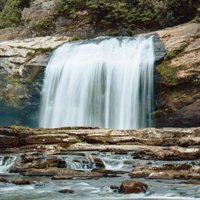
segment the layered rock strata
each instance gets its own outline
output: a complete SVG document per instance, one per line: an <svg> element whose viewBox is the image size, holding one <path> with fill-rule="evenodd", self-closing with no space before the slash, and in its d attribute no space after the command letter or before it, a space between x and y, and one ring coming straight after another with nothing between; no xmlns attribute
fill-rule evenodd
<svg viewBox="0 0 200 200"><path fill-rule="evenodd" d="M0 127L1 140L0 145L0 152L5 154L3 162L5 162L14 154L16 158L9 170L10 173L17 173L22 176L26 176L26 180L22 179L15 181L11 181L15 184L33 184L30 177L42 177L44 176L52 181L81 180L111 178L114 184L115 178L120 178L126 180L120 185L115 185L110 187L114 192L127 193L135 193L146 192L148 187L145 182L151 179L155 180L160 179L176 180L176 184L180 183L193 184L198 184L200 179L200 169L199 165L200 151L199 144L200 128L186 128L182 129L178 128L174 128L130 130L113 130L94 127L67 127L51 129L34 129L23 127L11 126L13 127ZM111 160L121 157L123 165L127 167L120 170L107 169L105 163L102 159L106 158L106 156L111 156ZM82 165L82 169L76 169L71 166L70 162L75 163L79 166ZM11 182L2 175L0 182ZM142 178L144 183L138 181Z"/></svg>

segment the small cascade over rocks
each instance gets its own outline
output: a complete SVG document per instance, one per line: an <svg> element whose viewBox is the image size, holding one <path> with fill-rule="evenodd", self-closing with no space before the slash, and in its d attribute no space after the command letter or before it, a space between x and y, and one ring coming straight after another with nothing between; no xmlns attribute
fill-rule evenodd
<svg viewBox="0 0 200 200"><path fill-rule="evenodd" d="M16 157L14 156L0 156L0 173L8 173L10 168L11 168L14 163L16 159Z"/></svg>
<svg viewBox="0 0 200 200"><path fill-rule="evenodd" d="M153 36L145 37L140 36L135 38L125 37L109 38L98 38L86 41L70 42L63 45L55 51L46 69L44 83L42 93L42 101L40 117L40 127L50 128L66 126L96 126L117 129L132 129L150 127L152 126L151 114L153 107L153 71L155 58L154 53Z"/></svg>

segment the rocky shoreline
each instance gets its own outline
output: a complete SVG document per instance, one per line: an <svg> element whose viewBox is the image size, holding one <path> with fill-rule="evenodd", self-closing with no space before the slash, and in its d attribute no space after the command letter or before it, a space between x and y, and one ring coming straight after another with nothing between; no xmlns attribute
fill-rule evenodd
<svg viewBox="0 0 200 200"><path fill-rule="evenodd" d="M200 128L187 128L183 129L177 128L171 128L155 129L155 128L135 130L113 130L95 127L67 127L51 129L34 129L23 127L11 126L13 127L0 127L0 150L2 157L5 153L4 159L4 163L15 154L15 160L9 170L10 175L18 176L9 180L6 174L1 173L0 183L4 184L9 183L22 185L27 184L35 184L31 181L31 177L48 177L49 181L96 180L104 178L110 179L113 184L109 186L113 191L123 193L133 193L146 192L148 187L145 182L149 180L178 180L182 184L199 184L200 178L200 164L199 160L200 156L199 140ZM112 158L111 163L115 163L117 158L126 167L121 169L107 169L105 158ZM126 182L120 185L115 185L115 179L120 178ZM71 191L65 190L60 193L74 193ZM123 156L130 158L124 161ZM138 182L142 177L143 183Z"/></svg>

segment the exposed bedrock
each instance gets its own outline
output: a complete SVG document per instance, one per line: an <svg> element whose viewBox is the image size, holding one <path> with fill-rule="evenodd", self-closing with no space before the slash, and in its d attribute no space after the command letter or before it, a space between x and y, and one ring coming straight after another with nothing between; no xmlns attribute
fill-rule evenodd
<svg viewBox="0 0 200 200"><path fill-rule="evenodd" d="M161 179L200 179L200 173L199 175L200 167L198 166L193 166L186 163L184 164L165 164L162 166L152 166L138 167L134 168L130 174L129 175L133 178L142 178Z"/></svg>
<svg viewBox="0 0 200 200"><path fill-rule="evenodd" d="M198 127L200 123L200 91L199 87L200 81L199 73L200 67L200 50L200 24L188 23L180 25L174 27L161 30L156 32L159 36L161 40L164 44L167 51L167 54L164 60L161 64L156 66L155 73L155 112L153 113L155 116L155 127Z"/></svg>
<svg viewBox="0 0 200 200"><path fill-rule="evenodd" d="M22 40L18 40L6 41L0 42L0 111L0 125L10 125L15 124L33 127L37 127L38 125L39 110L40 100L40 95L42 88L43 81L45 68L49 60L53 49L54 49L65 42L69 39L66 37L54 36L54 37L49 36L47 37L43 37L31 38Z"/></svg>
<svg viewBox="0 0 200 200"><path fill-rule="evenodd" d="M158 129L154 128L135 130L113 130L95 127L67 127L51 129L35 129L13 126L11 127L1 127L0 130L1 141L0 146L0 152L10 156L2 156L3 164L12 156L13 164L9 171L11 173L17 173L25 177L44 176L49 177L52 181L63 180L82 180L106 178L120 178L124 181L129 176L132 180L127 180L120 185L111 187L115 192L130 193L136 193L145 192L148 188L144 179L141 184L136 178L153 179L159 179L198 180L192 184L198 184L200 179L200 150L199 146L200 142L200 128L166 128ZM109 155L114 163L113 158L123 163L123 168L115 169L108 168L109 163L104 162ZM11 139L9 144L5 145L4 141ZM25 181L19 181L19 184L29 184ZM7 181L0 178L0 182Z"/></svg>
<svg viewBox="0 0 200 200"><path fill-rule="evenodd" d="M0 136L1 138L0 147L2 151L9 151L9 147L17 151L39 151L52 153L70 150L104 150L116 152L120 152L120 150L136 150L138 145L165 146L176 146L185 147L198 146L200 143L200 128L169 128L157 129L153 128L134 130L113 130L94 127L67 127L60 129L34 129L12 126L14 127L4 127L0 128ZM163 160L167 160L186 159L190 160L199 158L200 154L198 149L189 150L182 148L174 148L170 147L159 150L148 148L148 150L136 152L135 156L155 157L156 159ZM97 160L100 166L104 167L99 160Z"/></svg>

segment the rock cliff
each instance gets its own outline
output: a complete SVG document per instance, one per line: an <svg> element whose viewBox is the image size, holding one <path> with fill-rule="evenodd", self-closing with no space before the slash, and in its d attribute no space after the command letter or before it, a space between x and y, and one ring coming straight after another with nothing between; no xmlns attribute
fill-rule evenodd
<svg viewBox="0 0 200 200"><path fill-rule="evenodd" d="M0 121L1 125L17 124L26 125L34 127L39 126L37 125L39 110L40 98L40 94L42 87L44 72L46 66L50 57L52 50L63 43L69 40L67 37L55 37L48 36L50 37L39 37L21 40L4 41L0 43L0 100L1 104L0 107L1 111L0 116Z"/></svg>
<svg viewBox="0 0 200 200"><path fill-rule="evenodd" d="M185 24L162 30L156 32L159 36L165 47L168 52L164 60L161 64L156 66L155 73L155 113L154 111L156 127L188 127L199 126L200 122L200 92L199 88L200 80L199 72L200 68L200 38L200 24L187 23Z"/></svg>

